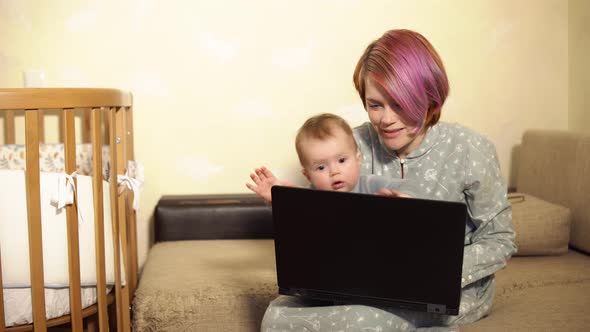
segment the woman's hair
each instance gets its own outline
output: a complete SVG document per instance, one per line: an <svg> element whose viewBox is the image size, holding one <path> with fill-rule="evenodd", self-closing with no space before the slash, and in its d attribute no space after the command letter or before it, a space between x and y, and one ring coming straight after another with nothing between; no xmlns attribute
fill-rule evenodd
<svg viewBox="0 0 590 332"><path fill-rule="evenodd" d="M449 91L448 79L442 61L430 42L419 33L409 30L390 30L369 45L359 60L354 72L353 81L365 108L367 107L365 97L366 80L371 79L387 93L390 98L398 104L402 112L401 117L410 124L424 129L437 123L440 117L440 112Z"/></svg>
<svg viewBox="0 0 590 332"><path fill-rule="evenodd" d="M296 136L295 143L296 149L301 165L304 165L304 154L302 146L303 140L307 138L313 138L321 140L334 136L334 129L341 129L349 138L356 150L357 148L356 141L355 141L351 127L344 119L337 115L328 113L322 113L309 118L304 123L304 124L300 127Z"/></svg>

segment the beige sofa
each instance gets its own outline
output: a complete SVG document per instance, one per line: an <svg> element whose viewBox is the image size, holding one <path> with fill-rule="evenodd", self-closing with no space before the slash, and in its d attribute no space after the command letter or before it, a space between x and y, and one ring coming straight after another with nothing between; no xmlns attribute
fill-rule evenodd
<svg viewBox="0 0 590 332"><path fill-rule="evenodd" d="M462 326L462 331L590 331L590 204L590 137L565 132L529 131L524 135L518 156L517 193L511 194L513 217L520 252L509 261L507 268L498 272L496 298L490 315L473 324ZM135 331L257 331L267 304L277 293L273 243L268 233L269 211L262 203L247 195L172 197L178 204L170 209L172 227L158 226L158 212L156 218L156 237L158 241L152 248L142 274L133 305L133 327ZM237 206L246 210L235 214ZM178 209L184 209L182 213L175 214ZM206 233L205 237L193 235Z"/></svg>
<svg viewBox="0 0 590 332"><path fill-rule="evenodd" d="M590 243L590 136L567 132L534 130L526 132L517 154L516 190L520 193L525 193L524 200L512 199L513 223L517 236L518 254L509 261L507 268L497 273L497 291L494 305L489 316L461 330L470 331L590 331Z"/></svg>

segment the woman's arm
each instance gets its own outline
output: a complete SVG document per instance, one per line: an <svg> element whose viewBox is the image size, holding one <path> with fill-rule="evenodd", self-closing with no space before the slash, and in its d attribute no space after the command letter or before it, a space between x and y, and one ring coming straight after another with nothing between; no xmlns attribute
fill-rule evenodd
<svg viewBox="0 0 590 332"><path fill-rule="evenodd" d="M470 218L475 228L472 234L470 243L464 249L462 287L494 273L504 267L509 259L516 250L516 246L514 242L515 236L512 225L512 218L511 207L507 200L507 190L505 182L502 177L495 147L491 142L481 137L474 137L469 144L468 154L466 158L466 180L464 192Z"/></svg>

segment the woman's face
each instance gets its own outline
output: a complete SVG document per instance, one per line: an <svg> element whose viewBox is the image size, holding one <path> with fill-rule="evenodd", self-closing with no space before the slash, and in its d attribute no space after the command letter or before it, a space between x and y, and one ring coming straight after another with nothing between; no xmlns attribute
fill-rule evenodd
<svg viewBox="0 0 590 332"><path fill-rule="evenodd" d="M403 112L400 107L381 87L372 80L367 78L366 80L365 99L366 108L370 121L379 135L381 141L389 150L395 151L399 158L404 158L419 146L424 136L424 132L421 131L419 127L406 124L400 115Z"/></svg>

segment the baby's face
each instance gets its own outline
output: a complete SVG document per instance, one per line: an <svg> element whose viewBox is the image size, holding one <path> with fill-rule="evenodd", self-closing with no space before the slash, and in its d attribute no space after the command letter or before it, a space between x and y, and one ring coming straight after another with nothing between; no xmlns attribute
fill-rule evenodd
<svg viewBox="0 0 590 332"><path fill-rule="evenodd" d="M350 192L354 189L358 181L360 169L360 154L357 150L352 138L348 136L340 129L335 129L333 136L322 139L312 138L307 138L302 141L302 150L305 156L305 163L303 172L306 177L316 189L324 190Z"/></svg>

